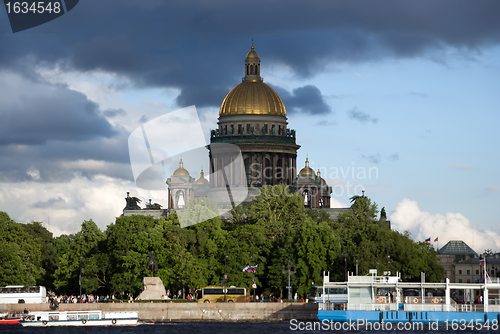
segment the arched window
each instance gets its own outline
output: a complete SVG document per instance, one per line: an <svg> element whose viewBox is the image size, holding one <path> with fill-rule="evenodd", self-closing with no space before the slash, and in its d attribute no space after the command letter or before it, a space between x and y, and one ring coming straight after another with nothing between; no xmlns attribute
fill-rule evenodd
<svg viewBox="0 0 500 334"><path fill-rule="evenodd" d="M184 207L186 203L185 202L185 198L184 193L183 191L179 191L177 194L177 206L178 208L182 208Z"/></svg>
<svg viewBox="0 0 500 334"><path fill-rule="evenodd" d="M304 206L306 207L310 207L310 197L309 192L308 190L304 190L302 193L302 195L304 198Z"/></svg>
<svg viewBox="0 0 500 334"><path fill-rule="evenodd" d="M250 65L250 75L254 75L254 69L253 65Z"/></svg>

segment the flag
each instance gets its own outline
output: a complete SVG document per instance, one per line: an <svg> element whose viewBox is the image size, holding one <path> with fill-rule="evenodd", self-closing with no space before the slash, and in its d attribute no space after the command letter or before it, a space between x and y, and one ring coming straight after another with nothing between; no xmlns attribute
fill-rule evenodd
<svg viewBox="0 0 500 334"><path fill-rule="evenodd" d="M429 238L425 239L425 242L430 242L431 240L430 236Z"/></svg>
<svg viewBox="0 0 500 334"><path fill-rule="evenodd" d="M257 270L257 265L255 266L248 266L246 267L241 271L249 273L254 272Z"/></svg>
<svg viewBox="0 0 500 334"><path fill-rule="evenodd" d="M479 262L479 264L480 266L485 264L485 260L484 259L480 259Z"/></svg>
<svg viewBox="0 0 500 334"><path fill-rule="evenodd" d="M433 241L436 242L438 241L438 237L435 237L437 238Z"/></svg>

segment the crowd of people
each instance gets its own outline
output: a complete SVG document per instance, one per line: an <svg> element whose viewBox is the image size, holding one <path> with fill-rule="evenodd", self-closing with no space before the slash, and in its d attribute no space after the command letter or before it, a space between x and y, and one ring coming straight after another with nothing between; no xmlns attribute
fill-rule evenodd
<svg viewBox="0 0 500 334"><path fill-rule="evenodd" d="M61 303L96 303L105 302L103 303L110 302L133 302L133 297L129 295L127 296L121 295L117 298L113 295L100 296L92 294L87 295L86 293L81 295L72 295L68 296L66 295L49 297L48 301L52 307L57 307Z"/></svg>

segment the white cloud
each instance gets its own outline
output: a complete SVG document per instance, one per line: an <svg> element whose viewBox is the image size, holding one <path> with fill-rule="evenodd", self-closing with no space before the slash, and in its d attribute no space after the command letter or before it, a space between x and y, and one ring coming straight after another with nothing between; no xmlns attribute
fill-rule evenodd
<svg viewBox="0 0 500 334"><path fill-rule="evenodd" d="M346 204L345 204L338 200L334 198L331 198L330 201L330 207L333 208L347 208L351 206Z"/></svg>
<svg viewBox="0 0 500 334"><path fill-rule="evenodd" d="M390 217L392 227L399 231L409 230L413 238L418 241L422 241L429 237L433 240L438 237L440 246L444 246L449 240L462 240L475 250L478 253L482 253L486 249L500 250L500 234L490 230L483 231L476 228L471 224L469 220L460 213L449 213L432 215L428 212L424 212L420 210L416 201L405 198L398 204L395 212Z"/></svg>
<svg viewBox="0 0 500 334"><path fill-rule="evenodd" d="M152 202L167 206L167 191L150 191L139 189L131 181L103 176L96 176L92 180L82 177L77 177L66 183L45 183L35 182L1 183L0 192L0 211L6 211L12 219L21 223L36 221L43 222L45 227L49 229L56 236L78 232L83 221L93 219L101 230L105 230L108 224L114 223L116 217L121 215L126 203L124 199L127 191L142 200L141 207L145 207L145 203L151 198Z"/></svg>

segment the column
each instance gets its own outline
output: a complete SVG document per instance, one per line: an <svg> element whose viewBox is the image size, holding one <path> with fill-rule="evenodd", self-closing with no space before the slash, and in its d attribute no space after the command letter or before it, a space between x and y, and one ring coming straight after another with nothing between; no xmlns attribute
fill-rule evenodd
<svg viewBox="0 0 500 334"><path fill-rule="evenodd" d="M276 181L277 159L277 154L275 153L273 153L272 158L272 185L276 185Z"/></svg>
<svg viewBox="0 0 500 334"><path fill-rule="evenodd" d="M285 157L287 156L283 155L282 154L281 161L281 178L284 182L286 185L287 183L285 171Z"/></svg>
<svg viewBox="0 0 500 334"><path fill-rule="evenodd" d="M229 157L228 163L229 161L229 175L227 176L229 185L234 185L234 164L230 163L230 162L232 158L231 156L227 156L228 159Z"/></svg>
<svg viewBox="0 0 500 334"><path fill-rule="evenodd" d="M254 181L256 177L256 171L254 171L255 165L255 154L253 153L251 153L251 163L250 170L251 168L250 174L251 172L251 177L250 181L251 185L254 185L255 181Z"/></svg>
<svg viewBox="0 0 500 334"><path fill-rule="evenodd" d="M240 171L240 184L241 186L245 186L246 185L246 181L245 164L245 159L243 154L241 154L242 160L241 158Z"/></svg>
<svg viewBox="0 0 500 334"><path fill-rule="evenodd" d="M286 158L286 182L289 186L290 185L292 184L291 171L291 166L292 166L291 162L291 158L287 153Z"/></svg>
<svg viewBox="0 0 500 334"><path fill-rule="evenodd" d="M210 188L213 188L214 186L214 181L215 175L214 177L213 162L213 157L211 153L209 155L209 176Z"/></svg>
<svg viewBox="0 0 500 334"><path fill-rule="evenodd" d="M266 162L265 155L263 154L261 154L262 158L262 182L261 180L263 187L266 183L265 181L266 177L265 179Z"/></svg>

